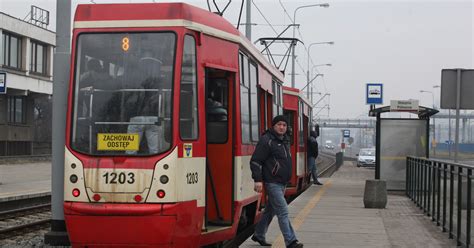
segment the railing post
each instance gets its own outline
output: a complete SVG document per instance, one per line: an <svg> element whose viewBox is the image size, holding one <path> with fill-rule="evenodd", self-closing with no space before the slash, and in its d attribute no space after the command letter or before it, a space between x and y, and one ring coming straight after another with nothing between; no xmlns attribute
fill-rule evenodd
<svg viewBox="0 0 474 248"><path fill-rule="evenodd" d="M437 226L440 226L440 216L441 208L440 210L441 204L440 205L441 197L441 177L442 167L440 163L438 162L436 163L437 167L437 187L438 191L437 198Z"/></svg>
<svg viewBox="0 0 474 248"><path fill-rule="evenodd" d="M437 187L436 180L436 172L437 174L436 165L437 163L434 161L432 161L432 182L432 221L435 221L436 219L435 211L436 209L436 190L440 191L439 190L439 187L437 190L436 185Z"/></svg>
<svg viewBox="0 0 474 248"><path fill-rule="evenodd" d="M458 178L457 203L457 238L457 245L460 246L461 244L461 228L462 200L462 167L458 166Z"/></svg>
<svg viewBox="0 0 474 248"><path fill-rule="evenodd" d="M421 210L422 197L421 193L422 187L422 168L420 159L417 159L417 205Z"/></svg>
<svg viewBox="0 0 474 248"><path fill-rule="evenodd" d="M431 215L430 211L431 205L431 198L432 184L431 180L432 176L431 177L432 171L432 162L428 160L426 160L427 172L427 178L426 176L427 182L427 186L428 190L427 195L427 204L425 207L427 216L429 216Z"/></svg>
<svg viewBox="0 0 474 248"><path fill-rule="evenodd" d="M443 163L443 202L443 217L442 226L443 232L446 232L446 221L447 203L447 168L448 168L446 163Z"/></svg>
<svg viewBox="0 0 474 248"><path fill-rule="evenodd" d="M452 239L453 239L454 236L453 231L453 219L454 195L454 166L450 164L450 200L449 219L449 238Z"/></svg>
<svg viewBox="0 0 474 248"><path fill-rule="evenodd" d="M466 234L466 247L468 247L470 246L471 226L471 194L472 194L471 185L472 169L468 169L467 174L467 211Z"/></svg>
<svg viewBox="0 0 474 248"><path fill-rule="evenodd" d="M408 156L406 159L406 180L405 193L407 197L411 198L410 193L410 187L411 185L410 180L411 170L410 163L410 159Z"/></svg>
<svg viewBox="0 0 474 248"><path fill-rule="evenodd" d="M426 213L427 201L427 193L426 195L427 187L427 169L428 171L427 165L427 161L425 160L423 160L423 208L422 208L424 213Z"/></svg>

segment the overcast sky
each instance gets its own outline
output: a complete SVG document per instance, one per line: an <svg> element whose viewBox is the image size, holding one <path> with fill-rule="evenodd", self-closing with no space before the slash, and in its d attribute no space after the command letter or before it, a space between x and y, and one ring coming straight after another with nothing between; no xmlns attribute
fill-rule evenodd
<svg viewBox="0 0 474 248"><path fill-rule="evenodd" d="M439 89L433 89L433 85L440 85L441 68L474 68L474 31L473 18L474 6L473 1L467 0L421 1L411 0L388 1L384 0L371 1L339 0L318 1L254 0L252 8L252 38L252 42L261 37L276 36L274 29L279 33L292 22L286 13L293 19L294 10L299 6L329 2L330 8L313 7L298 9L295 22L301 25L295 35L307 46L313 42L334 41L335 45L315 45L311 47L310 56L314 64L332 63L333 67L317 67L318 72L325 74L324 78L318 77L315 81L315 91L332 94L320 102L315 111L330 103L330 118L355 118L367 115L368 107L365 103L365 83L384 83L384 105L390 104L390 100L419 99L421 105L432 106L432 95L428 93L419 93L420 89L434 92L436 105L439 106ZM51 24L50 29L54 30L56 2L52 0L0 0L0 11L22 19L26 16L31 4L51 11ZM297 45L296 87L301 88L306 84L307 53L304 46ZM224 15L231 23L237 23L237 15L241 1L233 1ZM206 0L198 1L179 1L189 3L207 9ZM290 86L291 63L287 65L285 85ZM151 1L121 1L93 0L97 3L128 2L153 2ZM273 47L273 53L285 53L283 45ZM92 1L73 1L73 12L77 3L88 3ZM321 117L326 118L328 113L326 108L320 112ZM291 28L281 37L292 37ZM319 100L320 95L315 95L315 102ZM245 10L241 20L245 23ZM273 25L268 25L263 16ZM217 1L223 5L228 1Z"/></svg>

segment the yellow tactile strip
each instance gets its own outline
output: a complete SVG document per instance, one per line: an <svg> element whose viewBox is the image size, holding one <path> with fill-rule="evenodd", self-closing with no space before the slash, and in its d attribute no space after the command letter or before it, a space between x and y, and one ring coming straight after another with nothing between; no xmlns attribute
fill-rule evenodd
<svg viewBox="0 0 474 248"><path fill-rule="evenodd" d="M325 192L330 186L331 186L332 182L330 179L326 181L322 187L305 206L298 214L295 218L291 220L292 225L295 232L300 228L304 221L311 211L316 205L318 203ZM274 241L272 247L279 248L285 248L285 245L284 240L282 235L280 233Z"/></svg>

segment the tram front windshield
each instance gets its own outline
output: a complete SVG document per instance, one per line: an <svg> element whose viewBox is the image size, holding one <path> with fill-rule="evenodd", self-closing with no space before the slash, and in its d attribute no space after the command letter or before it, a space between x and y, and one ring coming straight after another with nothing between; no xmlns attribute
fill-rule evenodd
<svg viewBox="0 0 474 248"><path fill-rule="evenodd" d="M74 85L71 143L72 148L79 152L92 155L146 156L161 153L169 149L171 140L171 120L173 67L175 58L176 34L169 32L157 33L119 33L81 34L78 38L76 52L76 62Z"/></svg>

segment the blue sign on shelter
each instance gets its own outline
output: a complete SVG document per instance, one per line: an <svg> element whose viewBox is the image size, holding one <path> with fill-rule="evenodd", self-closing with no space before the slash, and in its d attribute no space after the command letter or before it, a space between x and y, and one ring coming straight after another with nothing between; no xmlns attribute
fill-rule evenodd
<svg viewBox="0 0 474 248"><path fill-rule="evenodd" d="M383 104L383 84L375 83L368 83L366 87L366 103L369 104Z"/></svg>
<svg viewBox="0 0 474 248"><path fill-rule="evenodd" d="M6 80L6 73L4 72L0 72L0 94L6 94L7 89Z"/></svg>

